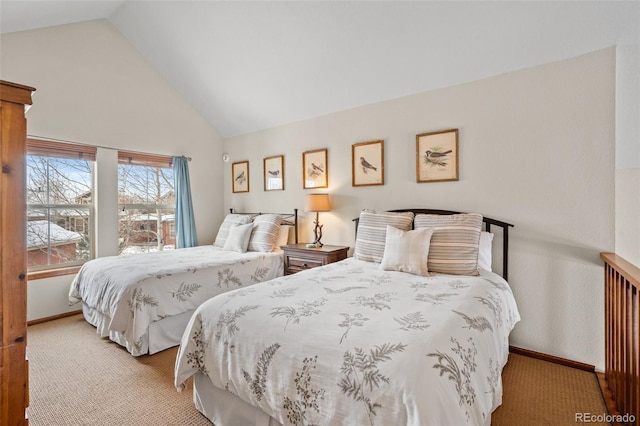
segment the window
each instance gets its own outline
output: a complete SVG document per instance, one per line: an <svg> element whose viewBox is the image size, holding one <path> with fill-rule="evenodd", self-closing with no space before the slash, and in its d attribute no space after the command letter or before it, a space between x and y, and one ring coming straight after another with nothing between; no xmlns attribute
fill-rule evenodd
<svg viewBox="0 0 640 426"><path fill-rule="evenodd" d="M174 176L170 157L133 153L121 151L118 154L119 228L119 249L120 253L130 254L171 249L175 248L175 234L171 232L175 219L175 207Z"/></svg>
<svg viewBox="0 0 640 426"><path fill-rule="evenodd" d="M93 172L95 160L96 148L87 146L32 139L28 139L26 163L27 167L27 262L29 271L36 271L82 264L93 257L92 235L93 205L91 193L93 185Z"/></svg>

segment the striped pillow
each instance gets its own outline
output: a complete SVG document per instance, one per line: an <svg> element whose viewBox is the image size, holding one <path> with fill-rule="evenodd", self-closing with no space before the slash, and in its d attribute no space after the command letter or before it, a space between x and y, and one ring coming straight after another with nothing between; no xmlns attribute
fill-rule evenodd
<svg viewBox="0 0 640 426"><path fill-rule="evenodd" d="M254 227L250 239L248 247L248 251L268 252L272 251L277 240L280 231L280 227L282 220L280 216L276 214L262 214L264 215L259 215L254 218Z"/></svg>
<svg viewBox="0 0 640 426"><path fill-rule="evenodd" d="M479 242L483 219L481 215L473 213L468 214L440 215L416 215L414 225L416 229L430 227L434 229L431 239L428 260L428 268L430 272L436 272L448 274L478 276Z"/></svg>
<svg viewBox="0 0 640 426"><path fill-rule="evenodd" d="M250 223L253 216L247 215L234 214L230 213L225 218L223 222L220 227L213 245L217 247L223 248L229 233L230 227L233 225L240 225Z"/></svg>
<svg viewBox="0 0 640 426"><path fill-rule="evenodd" d="M380 263L383 257L385 246L387 224L403 231L407 231L411 229L414 216L413 212L385 212L365 209L361 212L358 225L354 256L357 259L372 262Z"/></svg>

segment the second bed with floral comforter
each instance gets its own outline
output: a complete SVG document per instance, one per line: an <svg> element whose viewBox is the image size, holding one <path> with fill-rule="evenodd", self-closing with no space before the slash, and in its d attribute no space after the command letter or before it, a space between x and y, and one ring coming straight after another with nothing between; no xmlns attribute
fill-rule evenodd
<svg viewBox="0 0 640 426"><path fill-rule="evenodd" d="M478 277L437 274L427 277L380 269L378 264L348 258L341 262L226 293L209 300L196 310L183 337L176 364L175 384L180 390L195 373L207 375L214 387L225 390L257 408L281 424L370 424L374 425L409 424L416 425L489 424L492 411L501 404L502 392L501 372L508 355L508 335L520 317L509 285L498 275L483 270Z"/></svg>
<svg viewBox="0 0 640 426"><path fill-rule="evenodd" d="M281 252L266 253L262 252L251 252L241 253L223 250L213 246L202 246L133 256L115 256L96 259L83 265L70 287L69 298L71 303L82 302L85 319L97 328L98 333L124 346L134 356L152 353L177 345L190 315L200 304L214 296L233 289L242 288L283 275L283 256ZM149 326L164 320L167 326L156 343L149 341ZM172 322L171 318L185 318ZM172 327L175 331L169 332Z"/></svg>

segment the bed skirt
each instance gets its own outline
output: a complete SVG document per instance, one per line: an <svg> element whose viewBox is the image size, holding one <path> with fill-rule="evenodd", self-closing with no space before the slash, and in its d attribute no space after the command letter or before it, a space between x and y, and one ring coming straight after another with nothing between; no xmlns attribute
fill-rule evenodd
<svg viewBox="0 0 640 426"><path fill-rule="evenodd" d="M194 382L194 391L193 396L196 409L217 426L236 426L240 425L247 426L251 425L260 426L282 426L282 424L259 409L247 403L229 392L215 387L207 376L201 373L197 373L193 376Z"/></svg>
<svg viewBox="0 0 640 426"><path fill-rule="evenodd" d="M174 346L178 346L191 316L195 310L190 310L177 315L166 317L161 320L150 323L147 332L138 344L148 348L148 355L157 353ZM132 348L121 333L109 330L109 325L112 319L107 315L103 314L88 306L83 301L82 309L85 320L95 327L98 334L102 337L107 337L112 341L126 348L130 353Z"/></svg>

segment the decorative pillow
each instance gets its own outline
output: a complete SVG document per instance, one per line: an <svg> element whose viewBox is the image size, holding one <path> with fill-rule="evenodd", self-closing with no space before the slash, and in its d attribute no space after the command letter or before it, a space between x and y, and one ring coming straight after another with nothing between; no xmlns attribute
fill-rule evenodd
<svg viewBox="0 0 640 426"><path fill-rule="evenodd" d="M228 213L220 227L213 245L219 247L223 248L229 232L231 225L234 224L238 225L250 223L252 219L251 215L230 214Z"/></svg>
<svg viewBox="0 0 640 426"><path fill-rule="evenodd" d="M468 214L440 215L416 215L414 225L416 229L430 227L434 229L430 244L428 260L428 268L430 272L436 272L448 274L478 276L479 241L482 225L482 216L474 213Z"/></svg>
<svg viewBox="0 0 640 426"><path fill-rule="evenodd" d="M230 227L229 231L228 236L223 247L224 250L236 251L242 253L246 252L249 241L254 224L249 222L248 224L238 225L234 224Z"/></svg>
<svg viewBox="0 0 640 426"><path fill-rule="evenodd" d="M254 226L249 242L248 249L249 251L270 252L272 251L277 240L282 219L278 214L263 214L255 217L253 222Z"/></svg>
<svg viewBox="0 0 640 426"><path fill-rule="evenodd" d="M405 272L416 275L429 276L428 266L427 262L431 237L433 232L433 228L426 228L410 231L403 231L388 225L386 226L386 240L384 254L381 263L381 269L389 271L396 271Z"/></svg>
<svg viewBox="0 0 640 426"><path fill-rule="evenodd" d="M482 231L480 235L479 245L479 249L478 268L481 270L492 271L492 242L494 234L488 232Z"/></svg>
<svg viewBox="0 0 640 426"><path fill-rule="evenodd" d="M355 259L379 263L381 262L384 254L386 239L386 226L390 225L400 230L407 231L411 229L414 216L413 212L385 212L365 209L360 213L354 255Z"/></svg>
<svg viewBox="0 0 640 426"><path fill-rule="evenodd" d="M280 246L287 245L289 241L290 229L294 228L292 227L294 226L287 225L281 225L279 229L278 237L275 246L275 248L279 248Z"/></svg>

